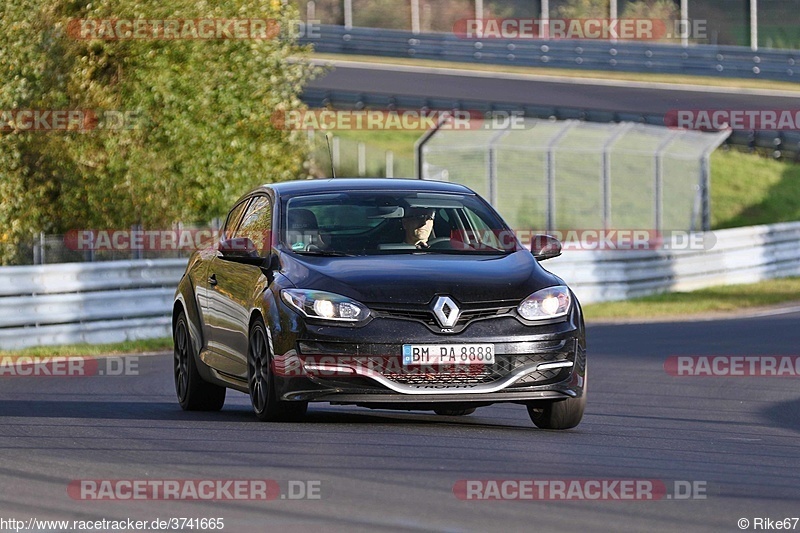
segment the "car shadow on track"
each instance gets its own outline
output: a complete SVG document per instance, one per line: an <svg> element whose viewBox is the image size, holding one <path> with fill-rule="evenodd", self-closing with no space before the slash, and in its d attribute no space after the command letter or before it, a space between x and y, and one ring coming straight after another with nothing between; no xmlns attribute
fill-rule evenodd
<svg viewBox="0 0 800 533"><path fill-rule="evenodd" d="M3 418L53 418L143 420L161 421L238 423L245 422L260 424L248 406L236 404L224 407L221 412L184 412L174 402L131 402L86 400L53 401L47 400L0 400L0 424ZM321 405L311 407L300 424L314 425L325 424L441 425L452 425L488 428L519 429L529 430L534 426L528 422L523 406L519 417L510 415L509 410L494 410L491 417L482 415L480 411L473 415L460 417L435 415L431 412L371 410L358 408L336 408Z"/></svg>
<svg viewBox="0 0 800 533"><path fill-rule="evenodd" d="M165 420L184 421L189 420L206 421L219 420L222 413L210 412L185 413L173 402L133 402L88 400L84 401L76 400L64 401L34 400L2 400L0 404L0 419L7 417L42 418L67 418L90 419L102 418L126 420ZM229 421L249 421L252 416L249 412L233 411L225 412Z"/></svg>
<svg viewBox="0 0 800 533"><path fill-rule="evenodd" d="M770 426L778 427L800 432L800 397L794 400L781 402L776 403L762 409L761 412L765 418L771 422Z"/></svg>

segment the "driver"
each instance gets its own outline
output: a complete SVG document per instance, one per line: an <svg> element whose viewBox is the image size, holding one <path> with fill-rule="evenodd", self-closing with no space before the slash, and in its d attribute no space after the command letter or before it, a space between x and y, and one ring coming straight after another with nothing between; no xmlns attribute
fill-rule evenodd
<svg viewBox="0 0 800 533"><path fill-rule="evenodd" d="M435 209L415 208L407 208L402 219L402 225L405 235L405 243L413 245L418 248L425 249L429 247L428 240L432 232L435 213Z"/></svg>

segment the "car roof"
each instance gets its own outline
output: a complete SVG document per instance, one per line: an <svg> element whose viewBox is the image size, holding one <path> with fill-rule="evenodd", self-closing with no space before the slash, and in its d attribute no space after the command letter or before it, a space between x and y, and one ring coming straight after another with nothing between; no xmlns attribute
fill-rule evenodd
<svg viewBox="0 0 800 533"><path fill-rule="evenodd" d="M256 188L248 194L262 190L271 189L280 196L292 196L300 194L351 191L379 190L404 191L438 192L468 194L475 194L472 190L460 184L429 180L385 178L337 178L333 179L312 179L266 184Z"/></svg>

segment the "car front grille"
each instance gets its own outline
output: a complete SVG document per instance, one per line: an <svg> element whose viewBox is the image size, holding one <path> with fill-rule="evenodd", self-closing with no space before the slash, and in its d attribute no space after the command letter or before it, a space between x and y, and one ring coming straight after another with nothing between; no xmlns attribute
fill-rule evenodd
<svg viewBox="0 0 800 533"><path fill-rule="evenodd" d="M470 324L477 320L514 316L518 301L493 301L461 306L460 314L457 322L453 328L453 332L460 332ZM423 323L433 331L439 332L441 328L428 304L424 305L398 305L389 307L381 305L368 305L374 317L404 320L410 320Z"/></svg>

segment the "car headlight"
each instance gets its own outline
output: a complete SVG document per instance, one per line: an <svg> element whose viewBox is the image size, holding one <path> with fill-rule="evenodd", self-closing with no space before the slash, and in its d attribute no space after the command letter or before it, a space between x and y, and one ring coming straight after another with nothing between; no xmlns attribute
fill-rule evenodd
<svg viewBox="0 0 800 533"><path fill-rule="evenodd" d="M284 289L281 296L288 305L308 318L345 322L359 322L365 320L369 315L369 309L359 302L337 294L322 291L298 289Z"/></svg>
<svg viewBox="0 0 800 533"><path fill-rule="evenodd" d="M518 307L519 314L526 320L541 320L565 316L569 311L571 303L571 298L569 290L566 286L553 286L538 291L532 294L522 301Z"/></svg>

